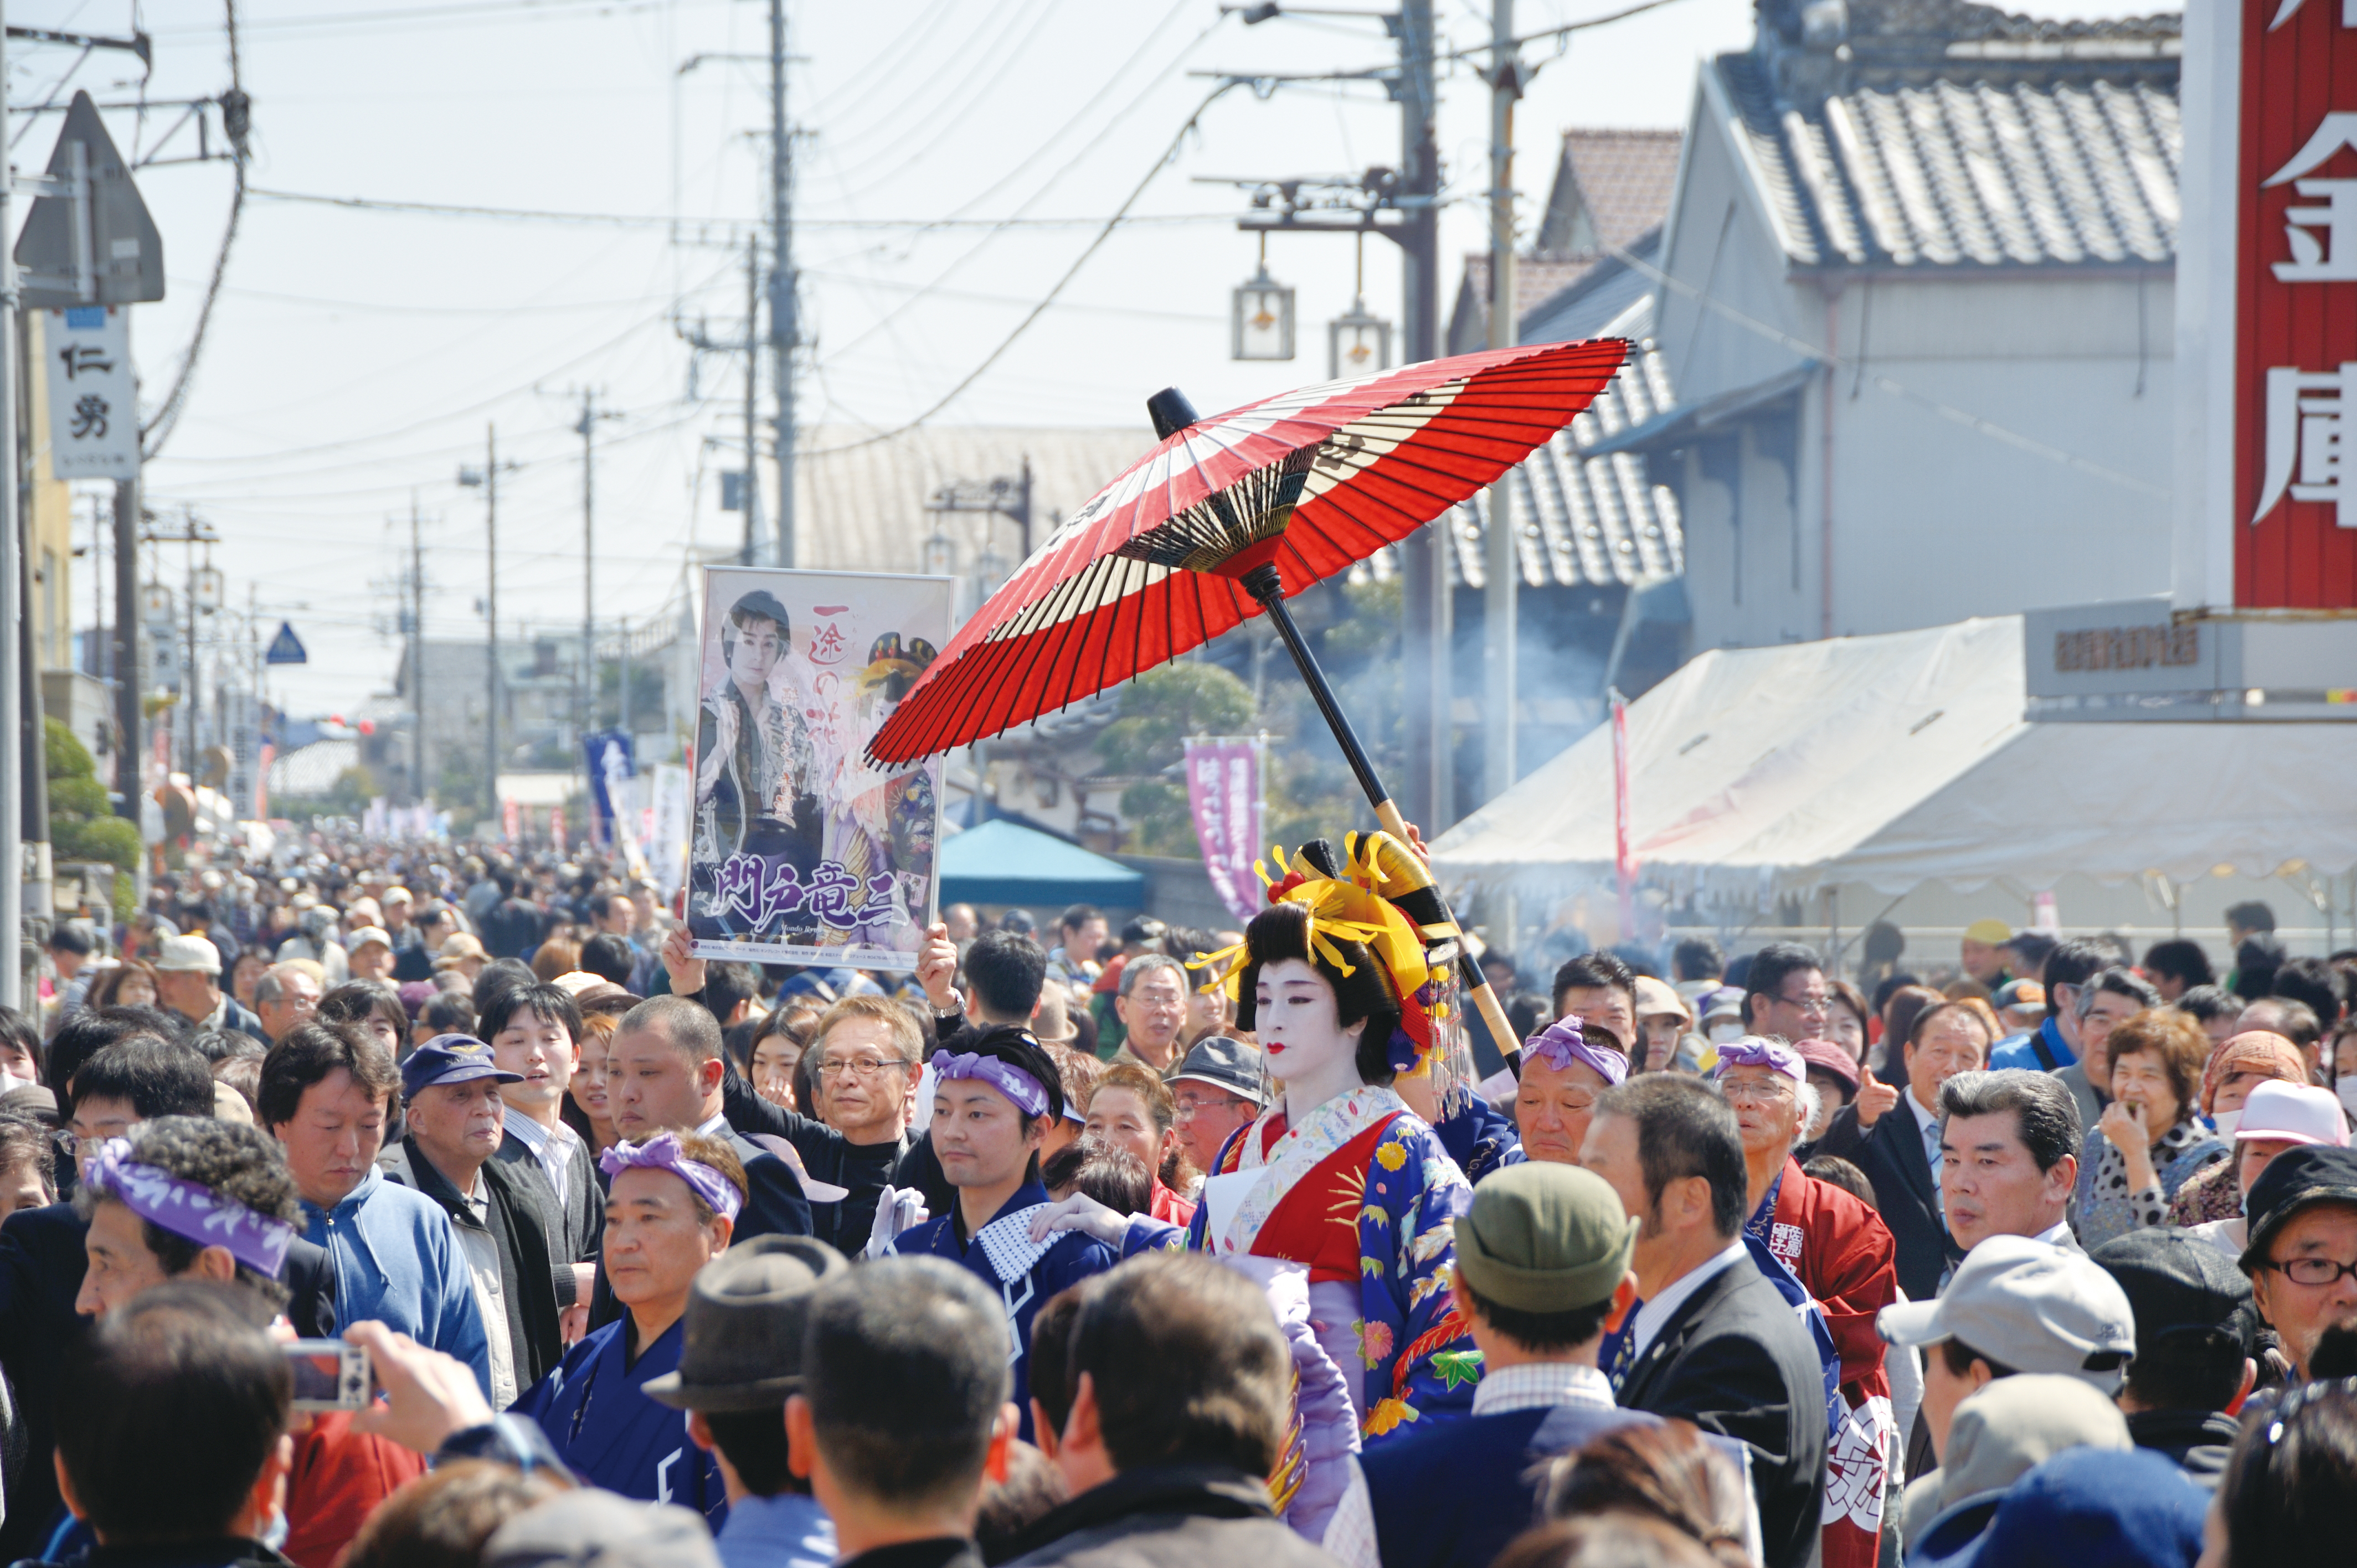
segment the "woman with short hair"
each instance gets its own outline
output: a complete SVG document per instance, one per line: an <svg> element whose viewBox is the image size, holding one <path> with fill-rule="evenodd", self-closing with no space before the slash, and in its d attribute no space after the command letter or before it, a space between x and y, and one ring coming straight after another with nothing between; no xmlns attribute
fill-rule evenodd
<svg viewBox="0 0 2357 1568"><path fill-rule="evenodd" d="M2169 1201L2200 1171L2228 1157L2229 1149L2198 1117L2201 1086L2212 1047L2200 1024L2172 1008L2158 1007L2137 1012L2114 1028L2109 1036L2112 1100L2084 1142L2072 1222L2082 1245L2089 1251L2130 1230L2170 1225Z"/></svg>

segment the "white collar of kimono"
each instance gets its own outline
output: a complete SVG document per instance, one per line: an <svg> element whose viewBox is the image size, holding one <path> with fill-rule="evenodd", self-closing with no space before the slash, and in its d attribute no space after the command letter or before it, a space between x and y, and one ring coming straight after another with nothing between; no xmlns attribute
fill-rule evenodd
<svg viewBox="0 0 2357 1568"><path fill-rule="evenodd" d="M1239 1170L1265 1166L1265 1174L1240 1203L1223 1236L1211 1240L1217 1253L1250 1253L1265 1221L1291 1188L1333 1154L1383 1119L1409 1109L1405 1101L1388 1088L1368 1085L1327 1101L1286 1133L1264 1154L1264 1128L1283 1111L1283 1101L1254 1122L1244 1137Z"/></svg>

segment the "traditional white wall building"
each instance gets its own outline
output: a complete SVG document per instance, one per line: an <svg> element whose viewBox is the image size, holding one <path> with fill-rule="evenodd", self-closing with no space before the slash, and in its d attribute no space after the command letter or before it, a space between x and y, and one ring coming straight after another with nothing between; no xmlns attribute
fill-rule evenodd
<svg viewBox="0 0 2357 1568"><path fill-rule="evenodd" d="M1652 478L1679 496L1692 650L1932 626L1969 617L2165 592L2169 583L2170 379L2177 221L2179 17L2059 24L1948 0L1761 0L1756 46L1702 66L1655 282L1653 343L1678 393L1675 406L1589 449L1644 454Z"/></svg>

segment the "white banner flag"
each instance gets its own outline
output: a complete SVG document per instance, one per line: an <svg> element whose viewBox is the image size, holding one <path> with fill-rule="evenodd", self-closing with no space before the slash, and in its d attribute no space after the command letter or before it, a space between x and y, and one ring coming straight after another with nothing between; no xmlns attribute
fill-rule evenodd
<svg viewBox="0 0 2357 1568"><path fill-rule="evenodd" d="M127 307L87 306L44 311L46 377L52 476L58 479L92 478L132 479L138 476L138 422L135 378L128 341Z"/></svg>

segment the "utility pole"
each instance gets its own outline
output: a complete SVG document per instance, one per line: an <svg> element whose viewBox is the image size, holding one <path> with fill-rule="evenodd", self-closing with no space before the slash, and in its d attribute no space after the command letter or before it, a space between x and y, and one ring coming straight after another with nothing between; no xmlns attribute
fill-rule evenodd
<svg viewBox="0 0 2357 1568"><path fill-rule="evenodd" d="M760 247L757 230L748 235L746 328L743 345L745 356L744 405L744 467L738 493L745 522L740 564L753 565L761 530L761 496L758 479L758 423L757 402L759 360L758 329Z"/></svg>
<svg viewBox="0 0 2357 1568"><path fill-rule="evenodd" d="M1454 822L1451 706L1452 690L1448 526L1444 516L1402 544L1407 796L1425 832L1437 834ZM1394 90L1402 106L1404 255L1405 363L1421 362L1437 357L1438 305L1437 98L1433 0L1403 0L1397 22L1401 65Z"/></svg>
<svg viewBox="0 0 2357 1568"><path fill-rule="evenodd" d="M113 507L115 616L113 641L113 671L119 742L116 758L116 788L119 792L118 813L136 824L140 821L144 759L142 692L145 671L138 651L143 618L139 589L137 551L141 517L140 480L117 480Z"/></svg>
<svg viewBox="0 0 2357 1568"><path fill-rule="evenodd" d="M1520 560L1509 468L1490 489L1485 546L1484 665L1485 683L1485 797L1494 799L1513 784L1517 775L1517 652ZM1513 0L1491 0L1492 38L1491 121L1491 286L1488 346L1492 350L1514 347L1518 331L1513 173L1513 106L1522 91L1519 51L1513 39ZM1495 939L1511 947L1510 930Z"/></svg>
<svg viewBox="0 0 2357 1568"><path fill-rule="evenodd" d="M787 119L787 62L784 0L770 0L772 269L770 276L770 340L774 363L775 440L780 491L778 522L778 565L790 567L796 564L795 462L796 458L795 384L792 354L798 344L797 282L792 263L791 184L792 151ZM753 472L748 461L748 484Z"/></svg>
<svg viewBox="0 0 2357 1568"><path fill-rule="evenodd" d="M493 825L487 831L497 832L500 809L497 781L500 755L500 737L501 680L499 659L499 629L497 595L497 481L502 467L496 456L496 424L487 424L487 464L481 471L461 467L457 479L461 486L484 488L487 500L487 581L486 759L485 797L487 812ZM505 466L511 469L521 466L511 462Z"/></svg>
<svg viewBox="0 0 2357 1568"><path fill-rule="evenodd" d="M941 488L925 504L925 510L938 514L963 512L1001 515L1017 523L1022 553L1017 562L1029 559L1032 549L1034 510L1034 474L1028 453L1023 456L1018 478L996 477L986 481L956 480Z"/></svg>
<svg viewBox="0 0 2357 1568"><path fill-rule="evenodd" d="M425 641L423 621L424 586L420 515L416 492L413 489L411 524L412 543L411 605L411 691L413 713L413 804L424 804L426 791L424 684Z"/></svg>
<svg viewBox="0 0 2357 1568"><path fill-rule="evenodd" d="M582 628L581 682L576 736L585 736L596 726L597 707L594 600L594 433L597 421L620 417L615 411L597 409L594 392L583 391L580 414L574 430L583 443L582 504L584 536L584 617Z"/></svg>

